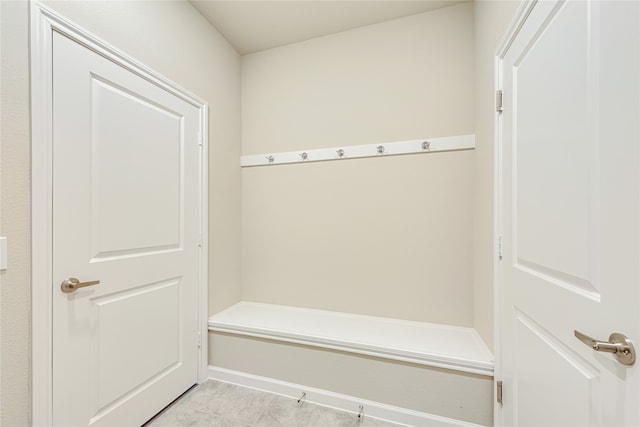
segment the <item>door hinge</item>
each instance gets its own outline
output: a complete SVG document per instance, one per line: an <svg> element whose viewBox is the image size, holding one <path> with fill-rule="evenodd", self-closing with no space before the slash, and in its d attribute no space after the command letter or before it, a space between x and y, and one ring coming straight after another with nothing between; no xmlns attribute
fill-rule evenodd
<svg viewBox="0 0 640 427"><path fill-rule="evenodd" d="M501 405L503 404L503 382L501 381L497 381L496 384L496 393L497 403Z"/></svg>
<svg viewBox="0 0 640 427"><path fill-rule="evenodd" d="M501 260L502 260L503 256L502 245L502 237L500 234L498 237L497 247L497 251L498 259Z"/></svg>
<svg viewBox="0 0 640 427"><path fill-rule="evenodd" d="M201 337L201 333L202 332L198 331L197 340L197 348L201 348L201 344L202 342Z"/></svg>
<svg viewBox="0 0 640 427"><path fill-rule="evenodd" d="M203 145L203 139L202 132L199 131L198 134L198 146L202 147Z"/></svg>
<svg viewBox="0 0 640 427"><path fill-rule="evenodd" d="M496 112L502 112L503 110L503 91L501 90L497 90L496 93L495 100L495 104Z"/></svg>
<svg viewBox="0 0 640 427"><path fill-rule="evenodd" d="M199 233L198 236L198 247L202 247L203 243L203 240L202 233Z"/></svg>

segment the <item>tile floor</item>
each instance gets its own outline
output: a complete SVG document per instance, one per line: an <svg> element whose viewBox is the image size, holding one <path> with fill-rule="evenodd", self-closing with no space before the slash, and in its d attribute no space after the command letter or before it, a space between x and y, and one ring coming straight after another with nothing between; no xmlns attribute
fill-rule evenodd
<svg viewBox="0 0 640 427"><path fill-rule="evenodd" d="M397 427L399 425L364 416L362 423L358 422L357 415L328 408L306 402L301 405L294 399L212 380L209 380L195 387L147 423L144 427L218 426L223 427L273 427L277 426L288 427Z"/></svg>

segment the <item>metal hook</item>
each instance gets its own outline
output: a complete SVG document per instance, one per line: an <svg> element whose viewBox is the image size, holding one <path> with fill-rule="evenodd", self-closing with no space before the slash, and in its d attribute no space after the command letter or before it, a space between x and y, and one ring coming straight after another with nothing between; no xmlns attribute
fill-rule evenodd
<svg viewBox="0 0 640 427"><path fill-rule="evenodd" d="M377 147L377 153L379 154L383 154L385 151L385 147L382 145L381 145Z"/></svg>
<svg viewBox="0 0 640 427"><path fill-rule="evenodd" d="M343 149L338 149L336 152L339 158L340 158L344 157L345 153Z"/></svg>
<svg viewBox="0 0 640 427"><path fill-rule="evenodd" d="M266 156L266 160L267 159L269 163L273 163L275 159L273 155L268 155L270 156Z"/></svg>
<svg viewBox="0 0 640 427"><path fill-rule="evenodd" d="M304 402L306 398L306 392L303 392L299 399L297 401L298 405L302 405Z"/></svg>
<svg viewBox="0 0 640 427"><path fill-rule="evenodd" d="M300 154L299 154L302 160L307 160L308 158L308 153L304 152Z"/></svg>
<svg viewBox="0 0 640 427"><path fill-rule="evenodd" d="M424 150L428 150L426 151L430 150L430 142L428 141L424 141L422 144L422 149Z"/></svg>

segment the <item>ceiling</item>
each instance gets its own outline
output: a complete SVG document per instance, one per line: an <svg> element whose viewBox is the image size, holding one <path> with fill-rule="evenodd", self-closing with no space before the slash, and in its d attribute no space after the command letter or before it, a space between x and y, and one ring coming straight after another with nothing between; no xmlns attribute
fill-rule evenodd
<svg viewBox="0 0 640 427"><path fill-rule="evenodd" d="M264 0L256 1L238 0L232 1L190 0L191 4L233 45L240 54L246 54L368 25L433 10L470 0L418 0L402 1L354 0L346 1L324 0L296 0L274 1Z"/></svg>

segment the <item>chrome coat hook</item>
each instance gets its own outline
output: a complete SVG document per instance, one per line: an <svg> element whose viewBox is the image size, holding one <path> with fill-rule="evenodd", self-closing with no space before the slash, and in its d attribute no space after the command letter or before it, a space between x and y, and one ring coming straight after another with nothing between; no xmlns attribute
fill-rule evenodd
<svg viewBox="0 0 640 427"><path fill-rule="evenodd" d="M299 154L302 160L307 160L308 158L308 153L304 152L300 154Z"/></svg>
<svg viewBox="0 0 640 427"><path fill-rule="evenodd" d="M385 147L382 145L381 145L377 147L377 153L379 154L383 154L385 151Z"/></svg>
<svg viewBox="0 0 640 427"><path fill-rule="evenodd" d="M430 150L430 142L428 141L424 141L422 144L422 149L424 150L428 150L426 151Z"/></svg>
<svg viewBox="0 0 640 427"><path fill-rule="evenodd" d="M268 155L270 156L266 156L266 160L267 159L269 163L273 163L275 160L274 156L272 155Z"/></svg>
<svg viewBox="0 0 640 427"><path fill-rule="evenodd" d="M336 152L339 158L340 158L344 157L345 153L343 149L338 149Z"/></svg>

